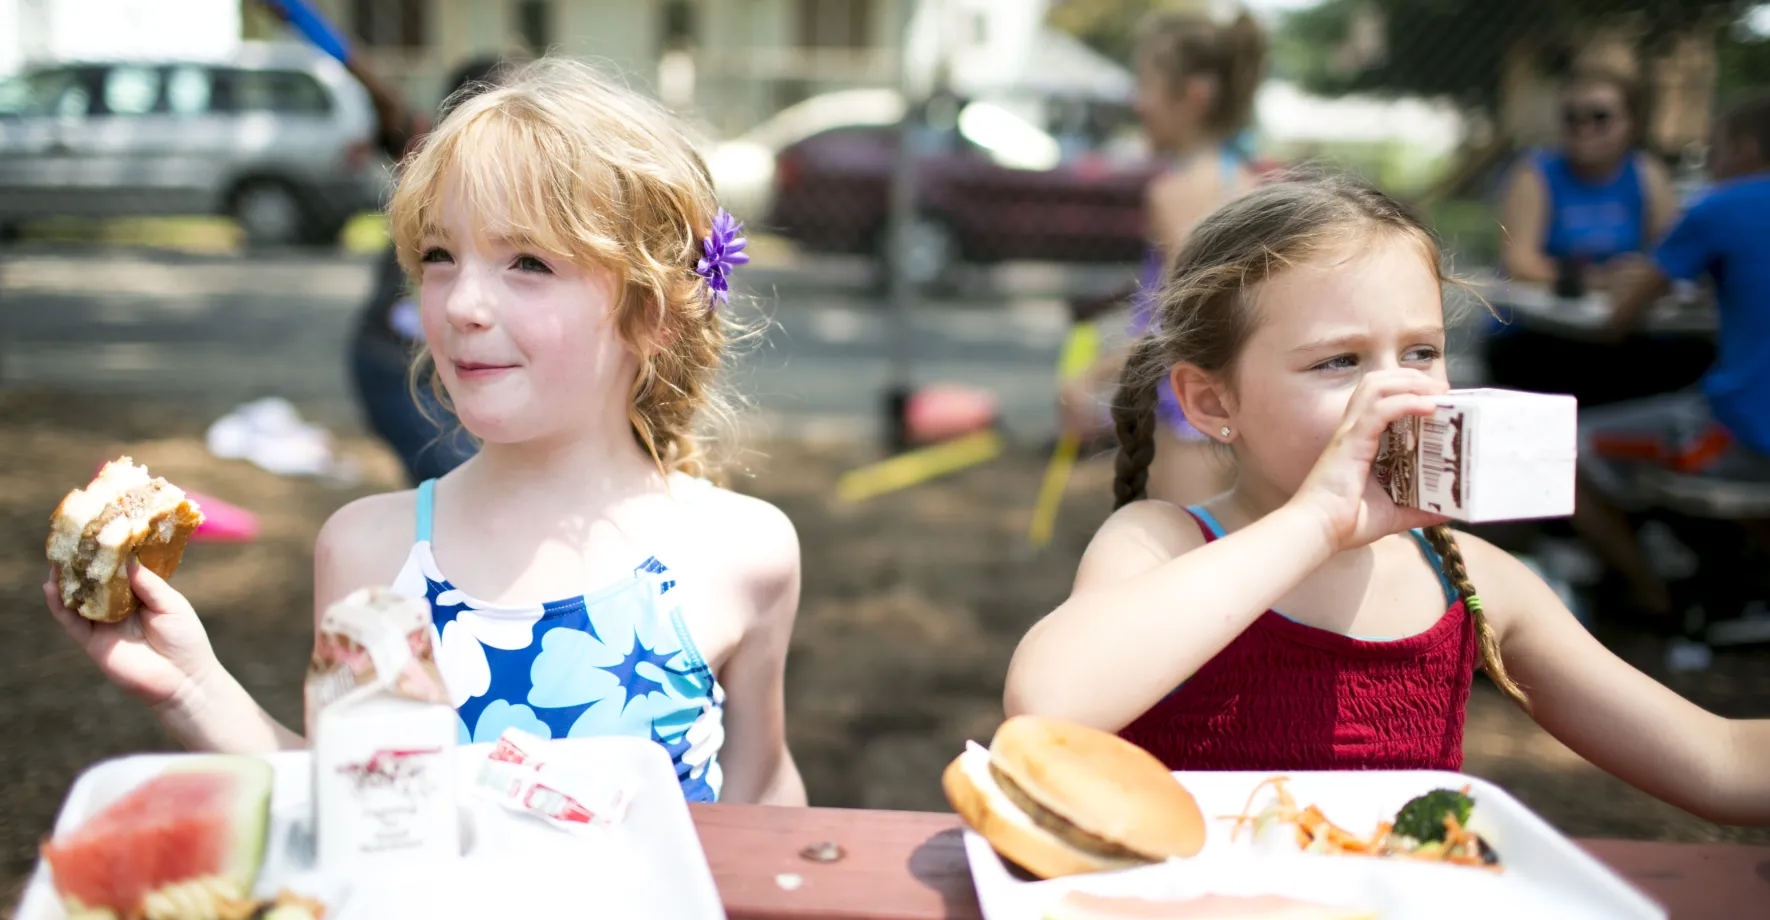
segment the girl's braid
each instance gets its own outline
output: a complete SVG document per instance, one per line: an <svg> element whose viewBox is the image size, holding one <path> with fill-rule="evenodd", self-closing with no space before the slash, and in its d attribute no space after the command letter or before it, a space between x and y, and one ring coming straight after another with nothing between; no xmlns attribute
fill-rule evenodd
<svg viewBox="0 0 1770 920"><path fill-rule="evenodd" d="M1154 459L1156 430L1156 404L1163 360L1160 340L1154 336L1145 336L1136 343L1126 363L1111 411L1119 447L1116 459L1116 476L1114 484L1115 510L1147 496L1148 471Z"/></svg>
<svg viewBox="0 0 1770 920"><path fill-rule="evenodd" d="M1449 527L1441 524L1424 529L1425 536L1440 557L1453 587L1464 602L1476 628L1478 650L1482 667L1498 688L1517 704L1528 711L1530 704L1525 693L1507 673L1504 666L1497 636L1483 611L1482 606L1467 572L1464 559Z"/></svg>

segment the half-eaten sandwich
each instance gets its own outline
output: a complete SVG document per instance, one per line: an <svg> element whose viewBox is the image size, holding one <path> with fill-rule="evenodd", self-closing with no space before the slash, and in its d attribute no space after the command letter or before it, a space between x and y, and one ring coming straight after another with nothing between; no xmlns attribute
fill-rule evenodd
<svg viewBox="0 0 1770 920"><path fill-rule="evenodd" d="M1206 842L1205 820L1194 798L1153 755L1113 734L1055 719L1018 715L999 726L988 749L973 744L945 769L942 784L955 811L1005 858L1041 878L1126 868L1196 855Z"/></svg>
<svg viewBox="0 0 1770 920"><path fill-rule="evenodd" d="M181 490L136 464L127 456L106 464L89 486L69 492L53 513L47 547L48 560L59 567L59 586L63 605L90 620L107 623L123 621L139 607L127 574L131 558L163 578L170 577L180 563L188 538L203 521L200 510Z"/></svg>

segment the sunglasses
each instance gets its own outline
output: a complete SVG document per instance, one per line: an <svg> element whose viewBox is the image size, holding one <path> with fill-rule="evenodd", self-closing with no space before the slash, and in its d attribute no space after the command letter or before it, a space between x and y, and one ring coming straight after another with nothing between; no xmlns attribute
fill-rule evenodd
<svg viewBox="0 0 1770 920"><path fill-rule="evenodd" d="M1617 115L1612 109L1601 107L1592 107L1588 108L1571 106L1563 110L1562 117L1564 126L1569 129L1575 129L1588 125L1597 128L1605 128Z"/></svg>

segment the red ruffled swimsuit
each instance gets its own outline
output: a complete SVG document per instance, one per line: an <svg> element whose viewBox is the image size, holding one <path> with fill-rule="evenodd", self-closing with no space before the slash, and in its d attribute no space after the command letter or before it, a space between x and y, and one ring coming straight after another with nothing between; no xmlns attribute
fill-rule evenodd
<svg viewBox="0 0 1770 920"><path fill-rule="evenodd" d="M1380 769L1460 769L1466 704L1478 656L1474 624L1422 534L1414 533L1453 601L1438 622L1422 633L1387 641L1364 640L1302 624L1269 609L1178 688L1121 731L1119 735L1156 755L1170 770L1221 771ZM1189 507L1209 543L1223 534L1207 511Z"/></svg>

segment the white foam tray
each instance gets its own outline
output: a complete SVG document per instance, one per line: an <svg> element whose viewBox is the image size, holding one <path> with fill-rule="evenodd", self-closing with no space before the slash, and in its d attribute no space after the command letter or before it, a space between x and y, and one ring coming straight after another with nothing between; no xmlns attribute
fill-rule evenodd
<svg viewBox="0 0 1770 920"><path fill-rule="evenodd" d="M1499 787L1480 779L1456 773L1424 771L1290 772L1287 786L1300 808L1316 803L1330 820L1355 833L1368 834L1380 820L1390 820L1407 800L1434 789L1470 786L1476 810L1471 822L1500 855L1505 871L1381 858L1305 854L1263 842L1256 848L1246 828L1231 842L1232 822L1217 818L1240 814L1253 788L1273 773L1178 773L1174 775L1193 794L1207 820L1206 845L1197 857L1131 870L1037 881L1010 868L980 835L967 830L965 846L985 920L1038 920L1066 891L1080 890L1103 895L1182 898L1211 894L1248 896L1274 894L1375 911L1384 920L1431 920L1513 918L1664 920L1666 912ZM1268 789L1256 799L1255 810L1270 799Z"/></svg>
<svg viewBox="0 0 1770 920"><path fill-rule="evenodd" d="M626 777L635 794L624 821L604 833L576 836L477 796L470 788L491 744L461 746L458 772L465 853L460 858L426 863L368 876L316 871L313 859L310 755L304 751L279 752L265 758L275 770L267 853L255 892L268 897L284 886L328 903L327 920L434 920L439 917L550 916L570 915L678 920L722 920L726 915L668 754L646 739L610 737L556 740L587 761ZM57 820L54 833L65 832L186 754L155 754L124 757L95 764L75 780ZM63 920L65 913L54 891L48 867L41 859L16 911L16 920Z"/></svg>

